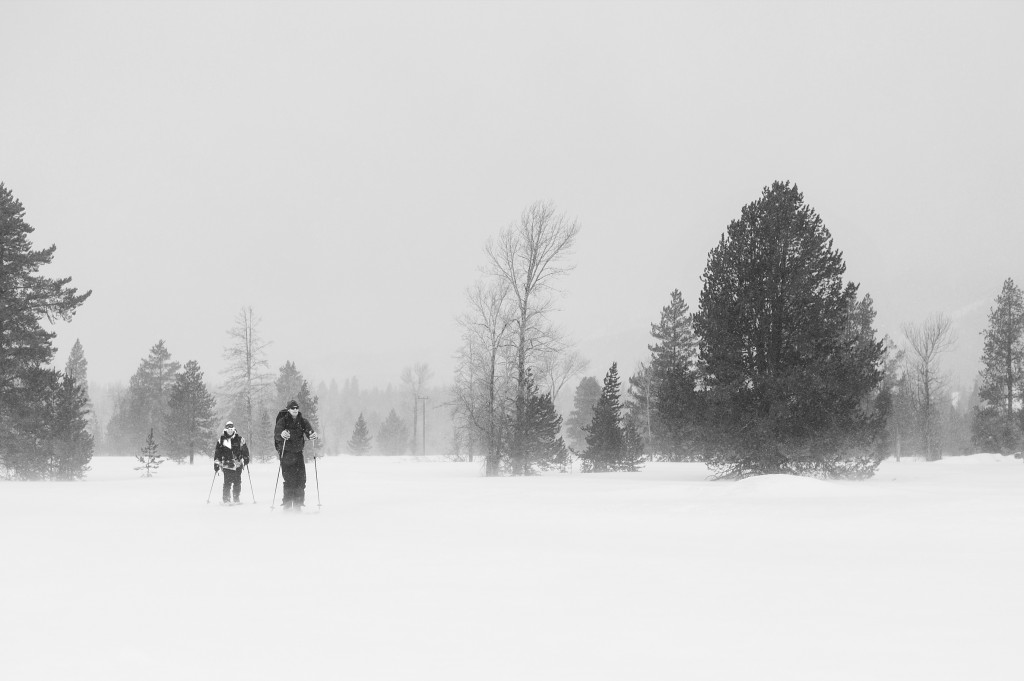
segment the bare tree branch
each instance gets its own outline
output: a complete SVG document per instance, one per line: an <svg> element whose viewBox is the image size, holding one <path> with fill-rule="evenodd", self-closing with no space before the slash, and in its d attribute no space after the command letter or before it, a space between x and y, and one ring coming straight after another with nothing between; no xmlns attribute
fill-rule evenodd
<svg viewBox="0 0 1024 681"><path fill-rule="evenodd" d="M935 433L935 404L939 394L947 385L947 377L941 372L940 361L941 355L951 349L957 340L952 332L952 321L948 316L937 313L931 315L920 325L904 324L902 329L909 345L907 360L909 372L914 382L918 396L926 456L930 459L939 458L942 454L938 451Z"/></svg>

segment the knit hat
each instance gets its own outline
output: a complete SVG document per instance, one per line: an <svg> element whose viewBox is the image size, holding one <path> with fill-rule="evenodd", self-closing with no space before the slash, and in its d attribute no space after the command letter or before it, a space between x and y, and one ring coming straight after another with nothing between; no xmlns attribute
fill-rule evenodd
<svg viewBox="0 0 1024 681"><path fill-rule="evenodd" d="M288 402L287 407L289 409L295 408L299 408L299 405L296 400L293 399Z"/></svg>

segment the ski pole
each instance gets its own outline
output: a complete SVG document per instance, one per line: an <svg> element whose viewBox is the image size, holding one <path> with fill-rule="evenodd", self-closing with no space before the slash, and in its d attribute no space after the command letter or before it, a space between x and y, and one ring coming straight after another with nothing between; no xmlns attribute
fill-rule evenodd
<svg viewBox="0 0 1024 681"><path fill-rule="evenodd" d="M217 468L213 477L208 495L207 504L209 504L212 496L212 490L218 474L219 472L219 468Z"/></svg>
<svg viewBox="0 0 1024 681"><path fill-rule="evenodd" d="M253 499L253 503L255 504L257 503L254 495L254 491L252 482L251 477L251 473L249 465L245 465L250 483L250 488Z"/></svg>
<svg viewBox="0 0 1024 681"><path fill-rule="evenodd" d="M316 441L314 438L314 466L316 486L318 503L318 510L323 506L320 502L320 496L318 478L317 460L316 447Z"/></svg>
<svg viewBox="0 0 1024 681"><path fill-rule="evenodd" d="M283 455L284 443L282 443L282 450L280 455L279 453L279 467L276 480L275 481L275 486L273 495L272 500L271 510L275 509L276 499L276 494L281 474L281 459Z"/></svg>

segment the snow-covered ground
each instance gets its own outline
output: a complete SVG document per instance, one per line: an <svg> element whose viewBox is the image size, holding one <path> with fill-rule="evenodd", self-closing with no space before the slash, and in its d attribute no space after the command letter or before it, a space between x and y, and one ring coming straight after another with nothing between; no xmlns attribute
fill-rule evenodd
<svg viewBox="0 0 1024 681"><path fill-rule="evenodd" d="M479 465L415 459L335 457L318 461L322 508L318 514L312 464L307 497L314 511L299 515L269 510L276 466L254 465L255 505L245 478L244 506L218 506L220 481L206 505L213 470L208 458L191 467L165 463L153 479L140 479L134 458L95 458L87 480L76 483L0 483L0 677L14 681L41 679L293 680L776 679L1024 679L1024 464L1008 457L978 455L936 462L886 462L873 480L838 483L773 475L736 482L710 482L700 464L653 464L639 474L557 475L525 479L485 479Z"/></svg>

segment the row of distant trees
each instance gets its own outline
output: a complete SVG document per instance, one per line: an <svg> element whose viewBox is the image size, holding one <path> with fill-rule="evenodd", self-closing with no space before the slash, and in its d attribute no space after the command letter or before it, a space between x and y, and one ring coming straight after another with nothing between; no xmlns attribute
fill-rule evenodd
<svg viewBox="0 0 1024 681"><path fill-rule="evenodd" d="M274 377L269 370L266 349L269 344L261 338L258 319L251 308L243 308L228 331L229 342L224 351L224 380L218 388L210 388L198 363L190 360L183 366L172 358L163 340L158 341L140 363L127 388L116 391L113 412L105 428L104 450L112 454L135 454L150 432L155 432L162 453L172 460L192 462L196 453L208 453L223 421L231 418L249 443L250 452L258 460L270 460L274 455L272 444L273 423L282 407L291 399L297 399L304 415L322 435L318 443L329 452L400 454L417 451L425 424L419 424L421 408L431 394L427 387L432 374L426 364L415 364L402 370L400 389L361 391L355 378L347 382L342 392L333 381L330 388L321 383L320 391L328 398L325 404L293 362L287 361ZM366 405L377 437L373 437L363 413L350 417L352 406ZM398 416L397 409L412 404L412 415L409 421ZM346 432L353 432L353 439L345 441ZM387 416L382 419L377 415L382 409Z"/></svg>
<svg viewBox="0 0 1024 681"><path fill-rule="evenodd" d="M415 449L416 435L420 431L418 401L427 395L431 373L426 364L414 364L401 371L401 391L361 391L355 378L347 382L344 391L321 384L319 394L314 394L309 383L293 362L285 362L275 380L268 368L267 349L270 343L264 340L260 331L260 322L251 308L241 310L229 332L229 343L224 352L226 380L220 391L225 395L226 414L231 414L243 432L253 435L250 449L258 459L265 460L275 455L271 446L273 422L278 410L294 397L299 403L304 415L320 433L324 447L331 453L350 452L359 454L374 451L386 454L406 453ZM389 414L378 425L376 441L370 436L366 420L359 414L360 425L352 414L353 408L365 404L371 408L370 420L379 421L378 410ZM398 415L395 407L400 403L411 405L412 426ZM344 440L350 429L366 430L366 440L353 432L354 440Z"/></svg>
<svg viewBox="0 0 1024 681"><path fill-rule="evenodd" d="M281 367L275 380L271 383L266 372L256 371L248 361L254 354L241 352L239 345L229 345L224 354L228 358L227 379L219 393L223 407L218 408L218 397L210 390L198 361L190 360L183 366L173 359L163 340L159 340L141 361L127 388L118 396L112 417L106 427L105 449L112 454L134 454L153 431L163 454L173 460L194 462L195 454L209 454L225 419L231 419L247 439L250 452L257 460L269 460L274 456L273 427L280 409L291 399L296 399L302 406L303 415L316 427L318 422L318 399L310 393L309 385L293 362L288 361ZM254 339L251 310L240 311L236 326L228 334L241 343L249 343ZM245 358L232 363L231 358Z"/></svg>
<svg viewBox="0 0 1024 681"><path fill-rule="evenodd" d="M857 478L871 476L884 456L903 453L938 458L947 446L952 401L940 358L954 343L950 318L935 314L921 324L904 326L905 345L877 336L873 300L844 278L846 265L822 219L793 184L777 181L739 212L708 257L697 311L693 314L677 290L652 327L651 357L629 378L626 394L621 394L616 363L607 372L602 386L591 376L580 381L566 426L567 445L556 437L558 418L549 404L567 378L580 371L582 364L550 319L558 279L572 268L567 259L580 227L545 203L534 204L485 248L485 276L469 290L454 390L458 436L468 448L487 457L487 475L525 475L565 465L570 452L580 459L584 470L636 470L643 457L704 461L719 478L766 473L788 473ZM1020 451L1022 440L1021 387L1024 323L1019 289L1008 279L989 320L978 399L970 418L974 446L992 451Z"/></svg>
<svg viewBox="0 0 1024 681"><path fill-rule="evenodd" d="M568 260L581 226L548 203L536 203L486 245L484 275L468 292L468 309L459 319L463 334L451 396L456 454L484 456L487 475L525 475L566 468L575 457L585 471L636 470L646 458L704 460L719 477L779 472L845 477L870 476L886 454L916 453L935 459L948 444L943 435L951 400L940 360L953 342L950 318L935 314L922 324L904 326L905 346L876 336L873 301L844 279L846 264L819 216L790 183L775 183L743 209L708 256L697 312L693 314L677 290L652 328L651 356L630 378L624 395L614 362L600 385L593 377L580 381L565 432L554 403L561 389L587 365L552 318L559 279L573 268ZM54 258L55 247L33 251L22 204L0 183L0 473L6 477L72 479L85 475L93 450L85 352L77 341L62 372L52 368L54 334L42 328L41 320L70 319L89 296L70 286L70 278L50 279L37 273ZM294 397L319 430L318 399L292 361L271 374L253 310L243 308L227 335L225 379L215 397L197 362L176 363L162 340L154 345L116 401L104 433L108 450L131 455L160 438L162 451L181 461L208 450L225 414L241 426L257 458L272 458L271 433L277 410ZM975 448L1018 453L1024 445L1021 374L1024 367L1024 298L1015 283L1008 278L990 314L970 430ZM376 437L360 412L344 448L355 453L414 451L424 401L439 398L428 390L430 371L416 364L402 373L401 409L391 406L386 419L371 411ZM353 417L334 404L338 443ZM411 426L397 414L411 410Z"/></svg>

